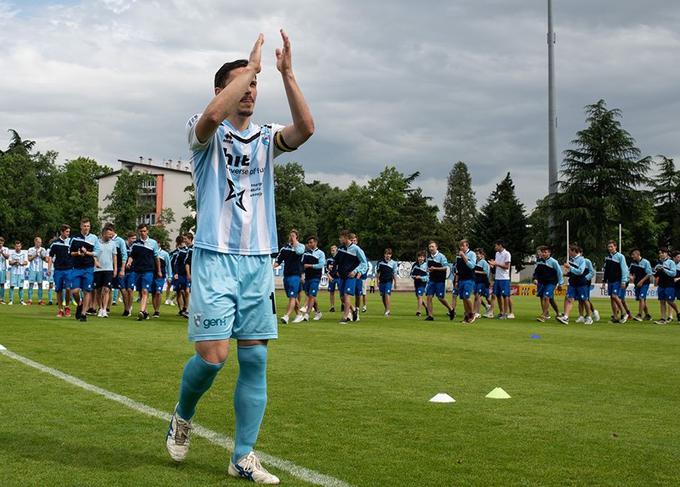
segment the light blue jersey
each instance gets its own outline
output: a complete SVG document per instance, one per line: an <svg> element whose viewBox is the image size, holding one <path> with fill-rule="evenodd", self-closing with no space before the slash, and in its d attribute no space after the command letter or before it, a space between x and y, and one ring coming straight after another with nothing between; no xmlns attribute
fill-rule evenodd
<svg viewBox="0 0 680 487"><path fill-rule="evenodd" d="M9 256L9 251L8 247L0 246L0 271L5 272L6 272L7 268L7 260Z"/></svg>
<svg viewBox="0 0 680 487"><path fill-rule="evenodd" d="M161 248L160 248L158 252L158 257L161 262L161 270L163 278L169 278L171 273L171 261L170 256L168 252Z"/></svg>
<svg viewBox="0 0 680 487"><path fill-rule="evenodd" d="M27 254L29 261L28 268L29 272L43 272L45 265L45 259L47 255L46 249L42 247L36 248L37 247L32 247L28 249Z"/></svg>
<svg viewBox="0 0 680 487"><path fill-rule="evenodd" d="M117 244L112 240L105 242L100 239L98 249L95 254L95 256L99 263L99 267L95 267L95 272L100 271L113 271L114 267L114 263L117 253Z"/></svg>
<svg viewBox="0 0 680 487"><path fill-rule="evenodd" d="M273 160L278 154L274 138L275 134L282 129L282 125L258 125L251 122L245 131L238 131L226 120L222 122L212 137L205 142L200 142L195 133L195 126L201 115L194 115L187 124L187 136L189 148L192 153L192 168L197 208L197 229L194 243L195 247L224 253L244 255L269 255L278 251L275 209Z"/></svg>
<svg viewBox="0 0 680 487"><path fill-rule="evenodd" d="M595 276L595 270L591 260L584 258L587 270L586 273L586 277L585 275L586 280L590 282Z"/></svg>
<svg viewBox="0 0 680 487"><path fill-rule="evenodd" d="M354 271L355 272L363 277L368 271L368 263L366 255L364 251L356 244L352 244L348 249L348 250L353 247L356 248L356 256L359 260L359 264Z"/></svg>

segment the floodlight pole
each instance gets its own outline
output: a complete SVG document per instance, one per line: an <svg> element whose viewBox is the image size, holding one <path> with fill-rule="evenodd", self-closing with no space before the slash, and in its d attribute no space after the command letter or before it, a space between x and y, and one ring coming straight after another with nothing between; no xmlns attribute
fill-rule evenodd
<svg viewBox="0 0 680 487"><path fill-rule="evenodd" d="M556 37L553 28L552 0L548 0L548 31L547 35L548 53L548 131L549 141L548 139L549 185L549 195L554 195L557 191L557 181L558 177L557 160L556 134L557 122L555 91L555 73L554 48L556 41Z"/></svg>

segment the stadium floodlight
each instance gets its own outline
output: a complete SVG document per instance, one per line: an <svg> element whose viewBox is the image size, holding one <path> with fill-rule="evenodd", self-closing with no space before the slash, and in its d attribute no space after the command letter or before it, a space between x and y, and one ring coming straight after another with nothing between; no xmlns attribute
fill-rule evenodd
<svg viewBox="0 0 680 487"><path fill-rule="evenodd" d="M548 53L548 137L549 195L554 195L557 191L557 181L558 177L557 162L556 133L557 123L555 92L555 74L554 47L556 43L556 36L553 30L552 0L548 0L548 31L547 35Z"/></svg>

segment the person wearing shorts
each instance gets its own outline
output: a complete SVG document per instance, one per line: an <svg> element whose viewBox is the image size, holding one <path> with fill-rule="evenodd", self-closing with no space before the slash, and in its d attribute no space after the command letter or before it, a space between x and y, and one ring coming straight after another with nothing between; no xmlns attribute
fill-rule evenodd
<svg viewBox="0 0 680 487"><path fill-rule="evenodd" d="M426 307L427 315L425 321L434 321L433 310L433 297L436 296L440 302L447 310L449 319L453 320L455 316L455 311L446 300L446 286L447 270L449 266L447 258L438 251L438 244L434 241L428 242L428 254L426 262L428 270L428 279L426 291Z"/></svg>
<svg viewBox="0 0 680 487"><path fill-rule="evenodd" d="M189 338L195 345L196 353L185 365L180 386L179 397L166 437L166 447L174 461L182 461L188 452L191 423L199 399L209 389L227 357L230 337L237 340L239 370L233 397L235 416L234 446L227 471L229 475L260 483L278 484L279 480L262 466L254 450L267 400L266 370L268 341L278 337L273 275L270 257L278 249L274 188L274 157L297 148L313 134L314 126L311 114L293 74L290 41L282 30L283 47L277 50L277 67L282 77L294 123L285 127L274 124L258 125L251 121L257 94L257 74L260 70L263 35L259 36L248 59L224 64L215 75L215 96L201 114L191 117L187 125L187 137L192 159L198 220L191 268L192 292L189 308Z"/></svg>
<svg viewBox="0 0 680 487"><path fill-rule="evenodd" d="M117 242L113 240L114 232L112 228L104 225L99 242L98 250L95 255L97 260L97 266L94 271L94 277L93 286L96 306L98 307L97 316L103 318L108 318L108 313L109 297L113 283L114 276L118 274L118 264L117 260L118 248Z"/></svg>
<svg viewBox="0 0 680 487"><path fill-rule="evenodd" d="M563 282L563 275L562 270L558 262L551 255L551 249L547 246L540 246L538 249L538 258L533 278L537 288L537 295L540 299L542 312L536 320L540 322L545 322L549 317L550 300L554 297L555 286L561 286Z"/></svg>

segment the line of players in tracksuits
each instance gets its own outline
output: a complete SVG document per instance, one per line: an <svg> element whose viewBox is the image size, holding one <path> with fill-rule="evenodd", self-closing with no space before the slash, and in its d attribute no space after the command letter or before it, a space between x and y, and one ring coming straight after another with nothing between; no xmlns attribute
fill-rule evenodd
<svg viewBox="0 0 680 487"><path fill-rule="evenodd" d="M672 256L666 247L659 249L657 263L653 268L648 260L642 257L638 249L633 249L630 253L630 266L626 261L625 257L619 252L615 241L609 241L603 269L603 286L606 284L612 310L611 323L624 323L629 320L644 321L652 321L647 301L648 290L652 283L656 283L661 317L654 323L664 324L672 321L672 309L678 317L678 308L674 301L676 296L680 296L680 252L673 252ZM569 245L569 260L561 266L551 255L551 250L546 246L539 247L537 263L534 275L534 281L537 286L537 295L541 301L542 313L537 319L542 322L550 318L549 313L550 306L555 310L557 321L567 325L574 302L578 302L579 310L579 318L575 321L590 324L600 319L599 313L594 308L590 298L590 290L596 274L592 262L583 256L583 250L578 245ZM560 313L554 299L554 290L564 284L565 276L568 284L564 307L564 311ZM639 303L638 313L634 316L626 304L626 291L629 283L633 283L635 300Z"/></svg>

